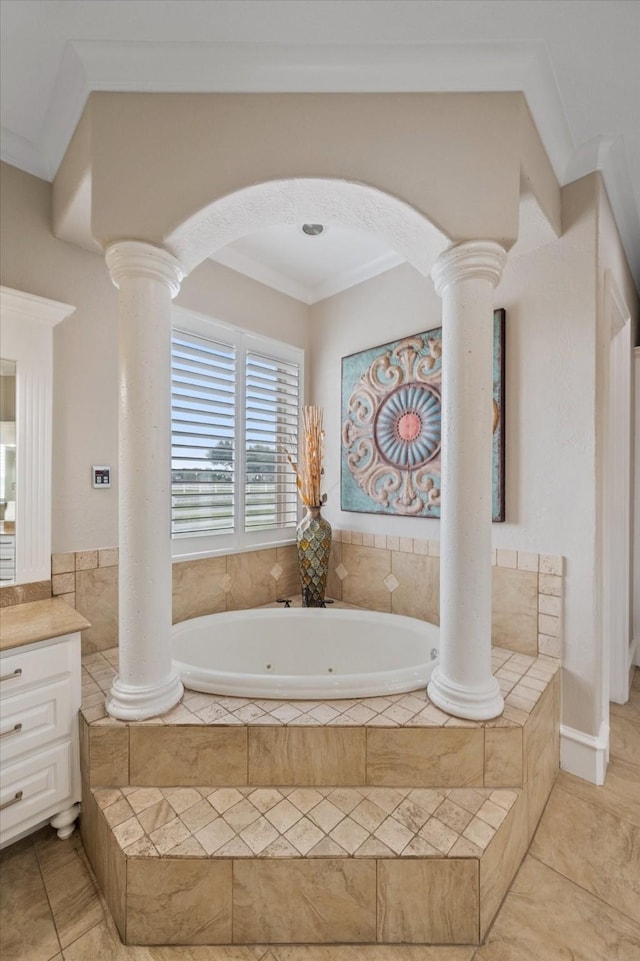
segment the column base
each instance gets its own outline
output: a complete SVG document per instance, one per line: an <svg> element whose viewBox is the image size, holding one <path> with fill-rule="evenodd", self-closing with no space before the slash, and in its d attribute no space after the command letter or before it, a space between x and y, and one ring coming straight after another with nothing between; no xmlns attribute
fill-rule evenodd
<svg viewBox="0 0 640 961"><path fill-rule="evenodd" d="M184 692L183 686L178 676L172 673L167 681L160 685L133 685L123 682L118 674L115 678L109 696L106 701L106 710L109 715L119 720L142 720L164 714L180 701Z"/></svg>
<svg viewBox="0 0 640 961"><path fill-rule="evenodd" d="M428 697L437 707L454 716L470 720L489 720L499 716L504 711L504 702L498 683L492 675L486 685L470 687L457 684L444 676L440 668L436 667L427 688Z"/></svg>

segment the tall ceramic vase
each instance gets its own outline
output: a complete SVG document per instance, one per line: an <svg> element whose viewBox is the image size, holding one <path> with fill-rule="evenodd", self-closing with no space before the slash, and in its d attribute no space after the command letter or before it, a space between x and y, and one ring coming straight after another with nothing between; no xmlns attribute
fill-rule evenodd
<svg viewBox="0 0 640 961"><path fill-rule="evenodd" d="M332 528L328 521L321 516L321 507L306 507L306 514L297 527L297 548L303 607L323 607L325 602L325 594L332 537Z"/></svg>

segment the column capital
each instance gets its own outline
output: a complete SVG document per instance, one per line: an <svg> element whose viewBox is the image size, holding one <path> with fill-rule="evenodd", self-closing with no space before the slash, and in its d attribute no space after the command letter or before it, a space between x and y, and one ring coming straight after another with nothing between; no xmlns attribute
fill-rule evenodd
<svg viewBox="0 0 640 961"><path fill-rule="evenodd" d="M158 281L169 287L172 299L178 294L184 274L179 261L165 249L145 242L124 240L112 243L106 248L105 259L115 286L119 287L123 279L129 277L150 278Z"/></svg>
<svg viewBox="0 0 640 961"><path fill-rule="evenodd" d="M507 255L503 247L492 241L470 241L451 247L442 253L432 268L431 275L437 293L441 296L448 287L461 281L469 279L485 279L494 287L499 283L506 261Z"/></svg>

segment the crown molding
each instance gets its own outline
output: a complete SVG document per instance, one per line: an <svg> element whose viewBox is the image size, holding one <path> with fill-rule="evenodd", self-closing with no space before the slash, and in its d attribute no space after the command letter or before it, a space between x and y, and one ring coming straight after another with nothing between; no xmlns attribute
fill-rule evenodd
<svg viewBox="0 0 640 961"><path fill-rule="evenodd" d="M338 294L401 264L406 262L406 258L394 251L390 251L354 268L343 271L314 286L303 284L247 255L227 246L216 252L210 259L272 288L309 306L327 298Z"/></svg>
<svg viewBox="0 0 640 961"><path fill-rule="evenodd" d="M476 92L523 91L561 183L574 148L545 44L540 41L419 45L288 45L251 43L70 41L66 46L39 144L25 144L26 148L44 153L41 165L53 179L91 91L168 92Z"/></svg>
<svg viewBox="0 0 640 961"><path fill-rule="evenodd" d="M174 92L476 92L522 91L559 182L563 186L585 174L601 171L626 253L640 289L640 220L622 144L602 143L575 148L545 43L541 41L415 45L291 45L254 43L69 41L52 94L40 141L36 144L3 129L0 158L47 181L54 178L91 91Z"/></svg>

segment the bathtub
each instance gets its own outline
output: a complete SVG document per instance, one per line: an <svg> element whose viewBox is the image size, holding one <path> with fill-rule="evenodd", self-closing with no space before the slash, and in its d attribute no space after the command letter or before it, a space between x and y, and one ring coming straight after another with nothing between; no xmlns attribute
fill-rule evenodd
<svg viewBox="0 0 640 961"><path fill-rule="evenodd" d="M410 617L353 609L329 608L285 609L263 608L209 615L176 624L173 628L173 664L185 687L196 691L253 698L302 699L327 699L356 698L405 692L425 688L437 659L439 627Z"/></svg>

